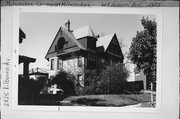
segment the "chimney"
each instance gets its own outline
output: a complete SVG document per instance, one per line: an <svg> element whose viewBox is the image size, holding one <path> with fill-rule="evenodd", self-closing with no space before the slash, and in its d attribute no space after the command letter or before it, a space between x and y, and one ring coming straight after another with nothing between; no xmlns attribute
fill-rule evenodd
<svg viewBox="0 0 180 119"><path fill-rule="evenodd" d="M65 24L65 28L69 31L70 31L70 21L68 20Z"/></svg>

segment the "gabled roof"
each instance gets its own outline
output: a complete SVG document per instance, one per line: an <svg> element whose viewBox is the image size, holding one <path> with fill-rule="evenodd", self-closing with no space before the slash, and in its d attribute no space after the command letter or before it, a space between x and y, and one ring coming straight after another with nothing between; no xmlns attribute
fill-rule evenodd
<svg viewBox="0 0 180 119"><path fill-rule="evenodd" d="M110 43L112 39L115 34L116 33L111 33L113 34L108 35L98 38L97 45L97 47L102 46L103 46L105 51L106 51L106 50Z"/></svg>
<svg viewBox="0 0 180 119"><path fill-rule="evenodd" d="M91 27L89 26L91 25L87 25L85 26L74 30L73 33L76 39L82 38L88 36L95 37L95 35Z"/></svg>
<svg viewBox="0 0 180 119"><path fill-rule="evenodd" d="M86 50L86 48L82 45L81 44L79 41L77 41L74 35L66 29L62 27L62 29L67 36L81 49Z"/></svg>
<svg viewBox="0 0 180 119"><path fill-rule="evenodd" d="M51 57L51 54L48 54L50 53L52 53L53 56L54 55L57 55L55 54L54 54L52 52L56 49L54 49L54 44L56 44L58 39L57 36L58 38L58 34L60 34L60 31L64 32L64 35L65 33L69 40L70 40L79 47L79 49L87 50L86 49L83 45L82 46L80 42L76 40L74 35L69 31L66 29L62 27L60 27L51 45L45 57L46 58L48 58L50 55Z"/></svg>
<svg viewBox="0 0 180 119"><path fill-rule="evenodd" d="M27 38L26 37L26 34L20 29L22 28L19 28L19 43L22 43L23 39Z"/></svg>

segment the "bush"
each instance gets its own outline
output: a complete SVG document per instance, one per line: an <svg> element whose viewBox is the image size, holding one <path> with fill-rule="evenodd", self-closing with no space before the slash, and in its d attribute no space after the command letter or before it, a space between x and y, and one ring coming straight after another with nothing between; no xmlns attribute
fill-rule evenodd
<svg viewBox="0 0 180 119"><path fill-rule="evenodd" d="M45 78L41 77L40 80L34 80L33 78L29 79L26 79L19 75L18 79L19 81L18 96L19 104L23 103L21 102L26 102L26 104L29 104L33 103L33 100L38 98L41 90L43 89L44 85Z"/></svg>
<svg viewBox="0 0 180 119"><path fill-rule="evenodd" d="M56 84L57 84L57 88L60 88L64 90L64 95L68 96L71 95L82 95L101 94L121 94L124 89L125 84L129 75L129 71L126 68L124 64L122 64L118 63L120 64L115 64L107 66L107 67L100 72L99 72L96 70L85 70L84 73L84 87L83 87L80 85L78 80L76 80L75 76L72 74L68 73L64 71L61 71L50 81L51 85Z"/></svg>
<svg viewBox="0 0 180 119"><path fill-rule="evenodd" d="M121 93L124 87L123 88L123 83L124 85L127 81L128 76L129 78L129 72L125 66L124 64L119 63L117 64L113 64L106 67L106 69L101 72L100 77L100 81L96 84L98 84L96 91L99 94L116 94Z"/></svg>
<svg viewBox="0 0 180 119"><path fill-rule="evenodd" d="M129 77L129 72L124 65L125 64L113 64L108 66L103 70L100 73L95 70L86 70L85 73L84 82L85 86L81 92L80 94L82 95L97 94L117 94L122 93L125 87L124 86L127 81L128 75Z"/></svg>
<svg viewBox="0 0 180 119"><path fill-rule="evenodd" d="M85 86L80 92L79 94L82 95L89 95L96 94L95 89L95 87L87 86Z"/></svg>
<svg viewBox="0 0 180 119"><path fill-rule="evenodd" d="M57 88L59 88L63 90L64 91L64 95L68 96L69 95L75 95L75 89L74 85L75 79L74 75L71 74L64 71L59 71L57 74L50 82L51 85L57 84Z"/></svg>

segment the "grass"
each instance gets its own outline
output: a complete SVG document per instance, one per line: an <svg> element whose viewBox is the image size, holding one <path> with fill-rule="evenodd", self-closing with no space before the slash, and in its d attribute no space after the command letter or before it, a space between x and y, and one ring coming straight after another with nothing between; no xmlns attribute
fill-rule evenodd
<svg viewBox="0 0 180 119"><path fill-rule="evenodd" d="M20 105L52 105L57 106L55 105L68 106L104 106L119 107L124 106L133 105L141 103L141 107L149 107L151 106L149 102L150 102L151 96L150 98L150 94L135 94L137 95L129 94L111 95L113 94L109 95L92 95L76 96L62 97L58 97L55 95L46 95L40 96L37 98L33 98L33 101L32 99L20 101L19 102Z"/></svg>
<svg viewBox="0 0 180 119"><path fill-rule="evenodd" d="M83 106L124 106L138 104L140 103L145 104L149 102L150 102L150 95L148 94L143 94L131 95L123 94L121 95L93 95L77 96L71 96L67 98L66 98L62 101L66 101L71 102L72 106L74 103L74 105ZM149 105L144 106L146 107Z"/></svg>

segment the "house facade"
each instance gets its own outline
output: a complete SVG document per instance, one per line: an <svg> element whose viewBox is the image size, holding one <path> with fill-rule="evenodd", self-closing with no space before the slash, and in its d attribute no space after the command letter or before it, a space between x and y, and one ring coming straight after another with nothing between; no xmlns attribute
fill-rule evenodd
<svg viewBox="0 0 180 119"><path fill-rule="evenodd" d="M88 25L77 29L71 30L70 27L70 21L68 21L65 25L65 27L60 27L45 57L49 62L49 78L52 76L56 75L57 72L61 70L65 70L65 71L73 73L80 80L78 81L83 81L84 69L93 70L91 69L96 69L100 70L102 67L111 63L118 63L118 62L122 63L124 58L120 47L119 42L115 33L105 36L101 37L97 37L90 26Z"/></svg>

